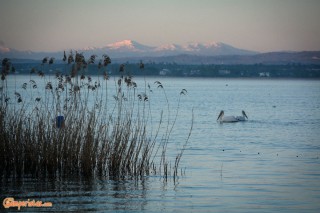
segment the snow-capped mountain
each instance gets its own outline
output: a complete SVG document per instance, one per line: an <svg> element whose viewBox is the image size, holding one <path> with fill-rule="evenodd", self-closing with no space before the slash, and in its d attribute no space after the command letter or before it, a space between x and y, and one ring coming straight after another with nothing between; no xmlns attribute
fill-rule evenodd
<svg viewBox="0 0 320 213"><path fill-rule="evenodd" d="M159 52L164 51L174 51L181 50L181 46L180 46L176 44L165 44L167 45L162 45L158 47L155 48L155 51Z"/></svg>
<svg viewBox="0 0 320 213"><path fill-rule="evenodd" d="M147 46L139 43L135 41L129 40L124 40L122 41L117 42L110 44L108 44L105 48L110 50L125 51L142 52L151 51L155 48L153 47Z"/></svg>
<svg viewBox="0 0 320 213"><path fill-rule="evenodd" d="M172 44L167 44L156 47L144 45L132 40L126 40L118 42L111 44L109 44L102 49L110 51L110 55L116 54L121 52L123 57L133 56L164 56L184 54L197 55L209 56L224 55L250 55L258 53L256 52L239 49L223 43L222 42L200 43L192 42L194 43L189 43L184 45Z"/></svg>
<svg viewBox="0 0 320 213"><path fill-rule="evenodd" d="M172 56L184 54L190 55L205 56L232 55L252 55L258 53L251 51L245 50L233 47L224 43L219 42L203 43L197 43L195 42L182 45L174 44L167 44L156 47L152 46L145 45L135 41L131 40L124 40L109 44L102 47L89 47L81 49L75 50L74 51L82 52L85 55L95 54L98 55L107 54L113 58L141 57L145 57ZM61 50L60 52L43 52L21 51L16 50L0 45L0 57L36 59L47 56L61 58L61 54L65 50Z"/></svg>
<svg viewBox="0 0 320 213"><path fill-rule="evenodd" d="M174 44L167 44L156 47L144 45L131 40L125 40L109 44L102 47L88 47L76 50L72 50L74 54L76 51L82 53L87 58L94 54L100 57L105 54L109 55L114 63L119 63L130 62L137 63L141 60L146 61L152 61L156 63L167 62L167 63L188 64L257 64L261 63L266 64L286 64L294 62L294 63L311 64L320 64L320 51L285 52L258 53L233 47L227 44L219 42L203 43L197 43L195 42L182 45ZM7 47L0 40L0 61L6 57L16 61L31 61L27 59L41 60L45 57L54 57L57 61L61 61L63 57L63 50L56 52L43 52L21 51ZM67 55L70 50L66 49Z"/></svg>
<svg viewBox="0 0 320 213"><path fill-rule="evenodd" d="M0 53L3 53L10 52L10 48L4 47L5 46L0 46Z"/></svg>

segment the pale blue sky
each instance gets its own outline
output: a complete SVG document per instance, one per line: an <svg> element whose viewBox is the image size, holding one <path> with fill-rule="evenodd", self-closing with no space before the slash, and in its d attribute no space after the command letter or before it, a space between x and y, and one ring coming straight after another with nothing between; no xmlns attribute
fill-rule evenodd
<svg viewBox="0 0 320 213"><path fill-rule="evenodd" d="M0 0L0 45L21 50L44 51L52 51L68 49L76 49L94 46L101 47L114 42L126 39L131 39L150 46L155 46L173 43L182 44L189 42L207 42L220 41L241 48L263 52L285 50L293 51L310 50L320 50L320 0L116 0L4 0Z"/></svg>

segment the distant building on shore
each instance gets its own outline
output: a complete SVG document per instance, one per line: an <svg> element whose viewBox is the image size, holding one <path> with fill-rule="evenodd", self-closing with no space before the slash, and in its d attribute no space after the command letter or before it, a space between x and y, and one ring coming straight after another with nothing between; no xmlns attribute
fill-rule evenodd
<svg viewBox="0 0 320 213"><path fill-rule="evenodd" d="M167 69L162 69L159 73L160 76L165 76L171 73L171 71Z"/></svg>

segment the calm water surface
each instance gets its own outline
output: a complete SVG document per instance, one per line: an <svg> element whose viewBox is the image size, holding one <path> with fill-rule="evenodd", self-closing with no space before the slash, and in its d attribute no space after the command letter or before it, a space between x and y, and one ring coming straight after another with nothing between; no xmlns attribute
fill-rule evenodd
<svg viewBox="0 0 320 213"><path fill-rule="evenodd" d="M320 120L320 81L300 80L197 79L185 78L146 78L155 94L160 94L153 82L158 79L164 85L173 113L176 109L177 98L182 88L189 90L187 96L182 96L178 119L169 144L169 155L174 157L186 138L191 125L192 109L194 110L194 124L191 138L182 158L181 167L184 174L176 183L170 177L166 183L161 177L151 176L139 181L130 180L116 181L101 179L88 181L80 180L76 177L65 180L55 180L37 181L30 179L25 179L19 182L3 181L0 189L1 199L9 196L21 200L33 199L53 202L53 208L23 208L22 211L95 211L102 212L109 211L184 212L320 212L320 142L319 138ZM240 115L242 110L246 111L250 121L240 123L220 124L215 121L221 109L228 115ZM160 101L156 95L150 98L155 119L160 111L157 107ZM18 76L16 80L21 86L24 79ZM144 84L143 79L137 79L138 85Z"/></svg>

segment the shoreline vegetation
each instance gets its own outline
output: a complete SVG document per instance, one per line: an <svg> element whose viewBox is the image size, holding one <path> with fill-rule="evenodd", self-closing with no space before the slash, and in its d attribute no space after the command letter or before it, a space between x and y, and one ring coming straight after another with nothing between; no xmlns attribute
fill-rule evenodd
<svg viewBox="0 0 320 213"><path fill-rule="evenodd" d="M0 177L15 178L25 177L48 178L60 178L77 177L92 178L97 176L112 179L142 179L147 176L154 175L162 177L166 182L168 178L177 179L183 172L179 165L193 128L193 112L190 120L190 130L186 134L185 141L172 161L167 152L172 133L179 113L180 101L187 92L184 88L177 95L178 102L176 108L172 107L168 100L164 85L158 81L154 82L154 86L161 91L163 108L157 121L151 111L152 92L144 77L144 85L137 85L127 68L127 64L120 64L114 82L110 82L109 68L112 64L109 56L105 55L96 63L98 56L92 55L87 61L82 54L71 51L67 56L64 52L62 68L59 72L55 68L55 58L44 57L42 63L29 69L29 78L21 85L15 85L15 89L22 88L23 92L9 91L8 84L8 79L12 77L11 82L15 82L13 74L18 71L8 58L2 59L0 114ZM140 72L146 75L145 66L142 61L137 66ZM94 81L91 77L93 73L92 66L97 68L98 80ZM48 70L55 69L54 76L48 74ZM39 81L46 87L40 88ZM110 95L115 91L111 100ZM110 90L113 86L117 90Z"/></svg>
<svg viewBox="0 0 320 213"><path fill-rule="evenodd" d="M125 64L126 67L134 77L157 76L180 77L196 77L219 78L295 78L320 79L320 64L304 64L298 63L276 64L213 64L179 64L172 62L166 62L168 63L160 62L157 63L150 61L143 64L148 72L142 72L138 66L139 62L130 62L122 63L116 62L108 65L108 74L119 75L118 71L120 64ZM28 74L32 68L38 65L38 61L28 60L20 60L15 62L16 74ZM58 60L49 67L43 69L44 74L48 75L48 74L52 75L58 72L63 72L65 69L64 61ZM90 71L90 75L99 75L100 71L99 64L96 63L92 64L88 64L88 68Z"/></svg>

